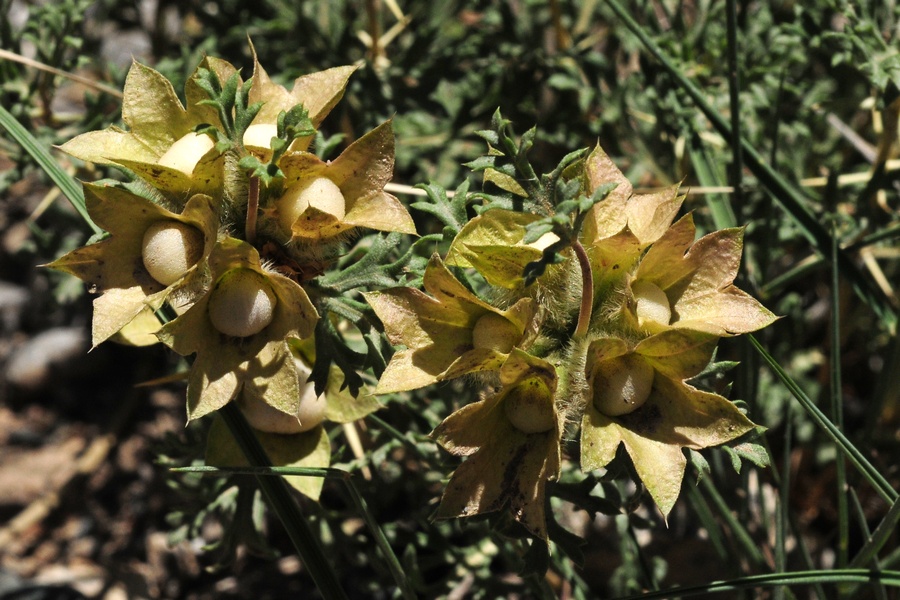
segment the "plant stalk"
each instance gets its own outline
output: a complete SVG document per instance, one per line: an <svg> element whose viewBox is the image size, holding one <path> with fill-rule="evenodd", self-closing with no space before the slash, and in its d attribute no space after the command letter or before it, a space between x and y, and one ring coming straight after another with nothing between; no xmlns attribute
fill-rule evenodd
<svg viewBox="0 0 900 600"><path fill-rule="evenodd" d="M582 291L581 302L578 321L573 339L581 339L586 335L591 321L594 295L593 286L593 276L588 256L584 248L578 240L574 240L572 247L578 260L582 278Z"/></svg>
<svg viewBox="0 0 900 600"><path fill-rule="evenodd" d="M247 211L245 225L245 238L248 243L254 244L256 235L259 201L260 190L259 178L255 176L250 176L249 181Z"/></svg>
<svg viewBox="0 0 900 600"><path fill-rule="evenodd" d="M742 137L740 114L740 76L738 62L736 0L727 0L726 4L727 32L727 48L729 101L731 116L730 120L733 137L731 146L732 156L730 183L734 190L733 201L743 213L744 212L742 182L743 160L741 137Z"/></svg>

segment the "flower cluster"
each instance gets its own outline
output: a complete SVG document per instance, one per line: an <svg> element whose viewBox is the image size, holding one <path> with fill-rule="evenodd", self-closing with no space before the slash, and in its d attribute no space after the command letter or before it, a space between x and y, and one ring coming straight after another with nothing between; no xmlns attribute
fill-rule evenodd
<svg viewBox="0 0 900 600"><path fill-rule="evenodd" d="M415 205L441 219L453 235L446 255L411 258L432 235L389 264L401 234L417 233L404 205L384 190L393 172L394 140L390 122L377 126L328 162L310 151L318 126L342 96L353 67L340 67L298 78L290 91L273 82L256 60L249 81L225 61L206 58L185 86L186 109L162 74L136 63L128 73L122 116L126 126L79 135L61 148L78 159L120 167L130 181L84 185L88 212L109 235L49 265L80 277L99 293L94 302L93 344L112 338L136 343L161 342L191 360L186 401L189 421L215 412L232 402L241 409L276 465L323 467L330 463L330 443L322 421L350 422L379 407L372 394L406 392L464 376L484 387L480 399L449 415L431 434L440 447L465 459L452 475L436 514L438 519L507 510L533 535L548 540L546 484L559 476L568 447L577 442L582 470L606 468L623 446L638 476L665 516L679 494L686 463L684 451L728 443L756 429L732 401L690 384L711 361L719 339L763 328L776 317L733 285L742 251L742 229L719 230L696 240L691 214L676 219L682 204L677 188L640 195L601 149L570 153L552 173L538 178L524 156L529 142L516 147L498 114L494 130L480 133L491 145L489 155L474 164L501 194L465 194L445 206ZM206 461L220 465L238 465L244 460L220 421L211 426ZM343 258L346 241L361 227L394 234L365 240ZM314 498L320 494L321 478L290 478L297 489ZM374 335L378 321L395 349L387 364ZM364 391L360 371L384 369L373 392ZM363 334L366 353L353 349L344 337L351 328ZM477 216L469 220L466 206L478 200Z"/></svg>
<svg viewBox="0 0 900 600"><path fill-rule="evenodd" d="M466 516L506 509L537 538L548 539L546 485L560 474L564 438L580 439L580 465L586 473L608 466L623 445L644 485L664 515L669 513L679 493L686 463L684 448L699 449L730 442L756 428L733 402L688 383L710 363L719 338L758 330L776 318L759 303L733 285L742 251L742 229L719 230L697 240L691 214L674 222L683 202L676 187L652 194L638 194L601 148L568 157L552 176L541 179L520 172L522 161L501 163L504 130L481 133L491 144L491 153L484 165L485 179L505 192L459 229L443 262L438 255L431 258L423 279L424 292L402 286L365 295L382 322L389 340L398 347L377 387L376 394L409 390L472 373L484 387L483 398L452 413L431 435L448 452L466 458L451 477L436 514L438 518ZM464 285L448 267L476 270L482 283Z"/></svg>
<svg viewBox="0 0 900 600"><path fill-rule="evenodd" d="M112 338L140 343L161 341L183 356L192 356L187 395L188 420L197 419L236 401L277 465L327 467L331 448L322 424L325 419L348 423L378 407L371 394L349 395L340 369L330 368L324 389L317 393L311 377L315 363L314 333L320 317L307 288L340 251L342 242L359 227L415 234L412 219L398 200L383 190L393 170L394 140L389 121L348 146L337 159L326 163L309 150L318 126L342 96L354 67L339 67L297 78L291 90L274 83L256 60L252 77L244 82L235 67L220 59L206 58L185 85L186 108L163 75L144 65L133 63L126 80L122 116L127 129L115 127L79 135L60 149L82 160L121 168L131 181L84 185L88 213L109 236L61 257L49 266L77 275L99 293L94 302L93 344ZM207 460L223 466L241 461L222 426L212 427ZM293 478L293 485L311 497L318 497L321 479ZM175 311L164 326L152 316L163 308Z"/></svg>

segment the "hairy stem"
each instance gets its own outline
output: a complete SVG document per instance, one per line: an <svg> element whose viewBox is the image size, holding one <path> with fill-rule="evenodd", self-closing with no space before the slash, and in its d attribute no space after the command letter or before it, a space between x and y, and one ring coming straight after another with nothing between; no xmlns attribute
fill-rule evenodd
<svg viewBox="0 0 900 600"><path fill-rule="evenodd" d="M255 240L257 224L257 216L259 204L259 178L255 176L251 176L249 182L247 212L245 226L245 238L248 243L253 244Z"/></svg>
<svg viewBox="0 0 900 600"><path fill-rule="evenodd" d="M578 260L582 278L582 295L578 321L574 335L574 339L580 339L586 335L591 320L593 303L593 278L592 271L586 251L579 241L575 240L572 247Z"/></svg>

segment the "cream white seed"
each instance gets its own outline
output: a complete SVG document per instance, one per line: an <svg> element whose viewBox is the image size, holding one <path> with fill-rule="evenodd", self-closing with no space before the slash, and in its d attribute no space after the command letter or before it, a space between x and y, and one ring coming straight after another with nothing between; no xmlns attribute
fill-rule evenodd
<svg viewBox="0 0 900 600"><path fill-rule="evenodd" d="M344 196L337 184L327 177L316 177L299 181L288 188L277 202L278 218L283 229L289 232L296 221L310 207L329 214L340 220L345 217L346 205Z"/></svg>
<svg viewBox="0 0 900 600"><path fill-rule="evenodd" d="M526 434L542 433L548 431L554 427L556 423L555 411L553 398L548 387L544 381L539 378L533 377L520 383L508 393L504 400L504 409L507 417L514 427Z"/></svg>
<svg viewBox="0 0 900 600"><path fill-rule="evenodd" d="M236 268L227 272L219 278L210 294L208 305L208 315L214 328L227 335L237 337L247 337L259 333L273 321L277 302L277 298L270 284L262 274L247 268Z"/></svg>
<svg viewBox="0 0 900 600"><path fill-rule="evenodd" d="M596 365L592 382L594 405L598 411L608 416L615 417L631 413L641 407L649 397L651 392L655 373L653 367L636 354L627 354L600 362Z"/></svg>
<svg viewBox="0 0 900 600"><path fill-rule="evenodd" d="M635 312L638 320L638 324L641 329L655 330L670 324L672 313L668 298L663 290L652 282L639 280L632 283L632 290L635 300Z"/></svg>
<svg viewBox="0 0 900 600"><path fill-rule="evenodd" d="M508 354L522 338L522 333L514 323L499 314L487 312L477 320L472 330L473 346L477 348L493 350L502 354Z"/></svg>
<svg viewBox="0 0 900 600"><path fill-rule="evenodd" d="M242 397L239 404L249 424L254 428L260 431L288 435L306 432L320 424L325 419L326 400L325 395L316 395L312 382L301 383L301 394L297 414L289 414L271 406L264 401L257 398L247 399Z"/></svg>
<svg viewBox="0 0 900 600"><path fill-rule="evenodd" d="M250 125L245 131L242 140L245 147L252 148L256 150L271 151L271 139L277 136L277 128L276 124L262 123Z"/></svg>
<svg viewBox="0 0 900 600"><path fill-rule="evenodd" d="M216 145L209 135L190 132L174 142L172 146L158 159L157 164L177 170L189 176L193 174L193 172L201 158Z"/></svg>
<svg viewBox="0 0 900 600"><path fill-rule="evenodd" d="M142 240L142 258L144 266L152 278L167 287L179 280L192 267L198 262L202 255L204 238L202 233L196 228L178 221L170 220L161 220L153 223L146 231Z"/></svg>

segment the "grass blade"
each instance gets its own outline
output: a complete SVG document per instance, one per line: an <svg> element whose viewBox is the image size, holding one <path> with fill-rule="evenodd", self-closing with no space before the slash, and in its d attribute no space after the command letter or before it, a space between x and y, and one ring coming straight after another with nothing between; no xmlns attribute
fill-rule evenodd
<svg viewBox="0 0 900 600"><path fill-rule="evenodd" d="M731 130L735 139L741 139L740 108L740 78L738 62L736 0L726 0L727 51L729 99L731 118ZM732 161L730 172L730 184L734 190L733 202L742 209L744 208L742 183L743 161L742 144L731 143Z"/></svg>
<svg viewBox="0 0 900 600"><path fill-rule="evenodd" d="M700 185L704 187L720 187L723 183L720 178L705 145L703 145L697 132L693 131L690 136L689 151L691 163ZM737 226L738 222L731 204L726 194L706 194L705 199L716 229L723 229Z"/></svg>
<svg viewBox="0 0 900 600"><path fill-rule="evenodd" d="M890 587L900 587L900 571L881 571L865 569L837 569L833 570L824 570L802 571L790 573L776 573L748 576L726 581L715 581L704 585L676 587L661 591L630 596L618 600L649 600L653 599L696 596L728 591L760 589L781 586L809 585L819 583L868 583L879 582Z"/></svg>
<svg viewBox="0 0 900 600"><path fill-rule="evenodd" d="M81 185L64 171L49 153L4 107L0 106L0 124L24 150L25 149L59 188L88 226L90 226L95 234L104 232L92 220L86 209Z"/></svg>
<svg viewBox="0 0 900 600"><path fill-rule="evenodd" d="M741 554L755 566L760 567L765 565L765 561L759 547L746 528L732 512L730 508L708 476L699 481L704 491L708 495L721 517L732 532L741 550Z"/></svg>
<svg viewBox="0 0 900 600"><path fill-rule="evenodd" d="M760 293L765 297L771 296L782 288L820 267L826 261L820 256L809 256L790 269L778 276L771 279L759 289ZM868 235L856 242L843 248L845 252L852 253L881 241L892 240L900 237L900 223Z"/></svg>
<svg viewBox="0 0 900 600"><path fill-rule="evenodd" d="M707 532L710 541L719 559L726 563L729 556L719 525L715 520L711 509L707 501L697 489L695 485L692 484L684 486L690 503L702 526Z"/></svg>
<svg viewBox="0 0 900 600"><path fill-rule="evenodd" d="M865 544L859 551L849 564L849 568L857 568L868 563L875 558L877 554L889 539L895 534L898 523L900 523L900 500L894 502L890 509Z"/></svg>
<svg viewBox="0 0 900 600"><path fill-rule="evenodd" d="M832 229L831 265L832 269L831 302L832 306L831 337L831 363L830 367L831 385L831 416L838 430L844 429L843 422L841 359L840 282L839 264L837 260L838 242ZM835 456L836 470L838 529L837 566L842 568L847 566L849 558L849 516L847 492L846 461L838 451Z"/></svg>
<svg viewBox="0 0 900 600"><path fill-rule="evenodd" d="M849 494L853 507L859 529L865 539L871 542L872 534L867 522L864 510L855 491L851 489ZM883 585L873 585L871 591L877 600L887 600L887 593ZM873 555L872 559L864 563L860 561L863 566L879 570L890 567L887 565L882 565L878 558ZM852 598L856 596L860 590L859 584L842 591L845 598ZM853 569L859 567L859 565L852 565Z"/></svg>
<svg viewBox="0 0 900 600"><path fill-rule="evenodd" d="M775 572L784 573L787 569L787 551L786 547L787 537L787 517L786 512L789 506L790 476L790 462L792 439L792 424L787 408L785 414L785 424L782 475L778 491L780 501L775 503L775 537L774 560ZM784 600L786 596L784 587L779 587L774 590L773 597L777 600Z"/></svg>
<svg viewBox="0 0 900 600"><path fill-rule="evenodd" d="M865 457L844 435L813 402L782 368L777 362L752 335L746 336L761 355L763 359L773 370L777 376L816 423L829 436L872 486L882 499L891 504L897 501L900 495Z"/></svg>

